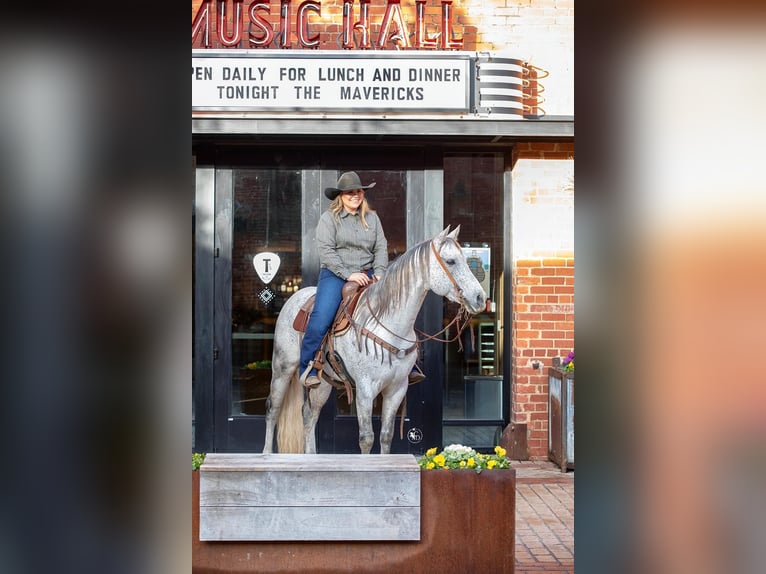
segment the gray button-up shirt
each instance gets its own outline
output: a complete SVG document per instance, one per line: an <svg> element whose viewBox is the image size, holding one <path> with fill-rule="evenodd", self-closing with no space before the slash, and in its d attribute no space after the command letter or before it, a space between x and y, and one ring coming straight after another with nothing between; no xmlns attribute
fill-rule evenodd
<svg viewBox="0 0 766 574"><path fill-rule="evenodd" d="M372 269L379 277L386 270L388 263L387 241L380 221L376 213L370 211L366 217L368 228L364 228L359 214L351 214L344 209L340 214L337 222L330 211L326 210L321 216L316 231L316 237L321 268L326 268L343 279L347 279L352 273Z"/></svg>

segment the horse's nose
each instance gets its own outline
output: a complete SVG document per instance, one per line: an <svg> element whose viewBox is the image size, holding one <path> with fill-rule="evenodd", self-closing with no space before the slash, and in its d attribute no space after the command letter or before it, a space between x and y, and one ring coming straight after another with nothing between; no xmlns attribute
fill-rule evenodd
<svg viewBox="0 0 766 574"><path fill-rule="evenodd" d="M476 308L479 309L483 308L485 305L485 297L483 293L478 293L476 297Z"/></svg>

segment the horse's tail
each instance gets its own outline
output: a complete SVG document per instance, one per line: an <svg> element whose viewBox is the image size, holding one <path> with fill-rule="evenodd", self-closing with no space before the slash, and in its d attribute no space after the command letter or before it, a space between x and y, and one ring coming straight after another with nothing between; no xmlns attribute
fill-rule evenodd
<svg viewBox="0 0 766 574"><path fill-rule="evenodd" d="M304 390L296 371L291 378L289 386L285 394L277 425L277 444L279 453L304 453L304 447L303 410Z"/></svg>

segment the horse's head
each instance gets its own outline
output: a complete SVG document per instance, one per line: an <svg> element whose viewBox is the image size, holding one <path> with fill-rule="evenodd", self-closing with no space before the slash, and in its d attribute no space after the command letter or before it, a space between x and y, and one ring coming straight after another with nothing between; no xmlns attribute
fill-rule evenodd
<svg viewBox="0 0 766 574"><path fill-rule="evenodd" d="M476 314L485 308L487 296L481 285L470 269L463 252L457 241L460 227L459 225L450 233L449 226L431 240L431 254L429 268L430 275L429 280L431 290L435 293L461 304L472 314Z"/></svg>

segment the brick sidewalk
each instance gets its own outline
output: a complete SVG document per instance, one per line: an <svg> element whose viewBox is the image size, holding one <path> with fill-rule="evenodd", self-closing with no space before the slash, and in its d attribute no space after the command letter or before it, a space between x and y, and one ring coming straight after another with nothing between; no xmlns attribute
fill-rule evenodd
<svg viewBox="0 0 766 574"><path fill-rule="evenodd" d="M553 463L541 462L515 461L511 465L517 469L516 509L515 574L529 574L545 572L551 574L574 574L574 472L561 473Z"/></svg>

